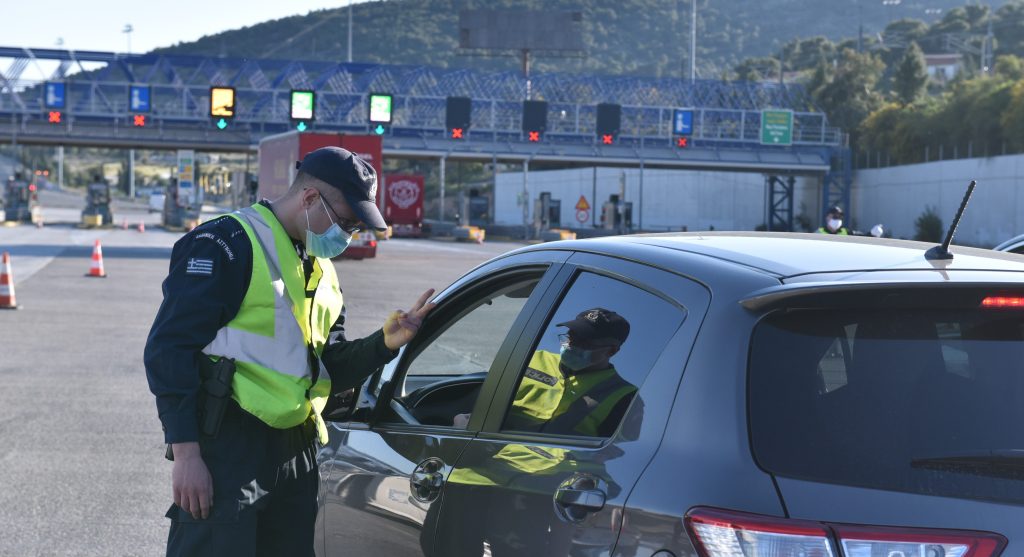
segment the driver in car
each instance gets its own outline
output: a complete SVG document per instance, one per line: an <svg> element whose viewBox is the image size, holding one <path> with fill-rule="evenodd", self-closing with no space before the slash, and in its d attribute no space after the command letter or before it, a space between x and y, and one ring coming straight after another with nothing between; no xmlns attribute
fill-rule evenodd
<svg viewBox="0 0 1024 557"><path fill-rule="evenodd" d="M610 361L628 337L630 329L628 321L615 312L602 308L592 308L579 313L574 320L556 324L567 328L567 332L559 335L560 349L558 354L544 350L536 350L522 378L503 429L566 435L610 437L620 422L637 390L635 386L623 379ZM470 414L459 414L453 421L453 426L465 428Z"/></svg>

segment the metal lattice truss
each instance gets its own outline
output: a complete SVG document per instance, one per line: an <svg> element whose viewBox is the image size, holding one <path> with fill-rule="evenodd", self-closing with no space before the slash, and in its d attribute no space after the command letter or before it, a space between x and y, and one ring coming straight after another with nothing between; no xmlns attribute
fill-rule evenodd
<svg viewBox="0 0 1024 557"><path fill-rule="evenodd" d="M527 81L516 73L392 65L225 58L160 54L128 55L112 53L0 47L0 113L29 119L45 117L42 81L57 80L66 82L69 118L125 120L130 117L128 88L132 85L151 86L151 119L176 124L191 122L208 126L209 87L230 86L236 89L236 122L266 131L288 125L290 89L314 89L317 93L316 124L317 129L366 130L369 93L389 93L395 96L392 128L395 134L444 134L446 96L465 96L473 99L472 134L491 133L498 140L520 140L521 105ZM791 109L794 113L794 144L838 146L842 135L815 106L802 85L712 81L692 82L666 78L610 77L563 74L542 74L531 77L532 97L549 102L548 137L565 141L589 141L594 137L597 103L610 102L623 105L621 136L653 139L670 137L673 109L694 108L694 139L742 144L759 144L761 109ZM48 77L25 78L26 70L42 61L57 67Z"/></svg>

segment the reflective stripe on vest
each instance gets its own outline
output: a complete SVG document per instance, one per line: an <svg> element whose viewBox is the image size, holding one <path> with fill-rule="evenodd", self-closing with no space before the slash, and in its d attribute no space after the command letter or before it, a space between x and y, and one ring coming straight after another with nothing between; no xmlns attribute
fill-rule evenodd
<svg viewBox="0 0 1024 557"><path fill-rule="evenodd" d="M231 214L243 227L253 246L253 262L250 283L241 307L233 320L220 330L215 338L202 352L210 356L223 356L235 359L236 373L233 382L233 397L241 407L271 426L284 429L301 424L312 415L316 421L321 442L327 443L326 428L319 416L330 390L329 377L319 358L331 327L339 315L343 302L334 269L329 260L314 259L313 284L306 284L302 265L287 234L270 210L259 204ZM311 372L309 347L312 343L320 369L315 386ZM311 300L305 292L315 290Z"/></svg>

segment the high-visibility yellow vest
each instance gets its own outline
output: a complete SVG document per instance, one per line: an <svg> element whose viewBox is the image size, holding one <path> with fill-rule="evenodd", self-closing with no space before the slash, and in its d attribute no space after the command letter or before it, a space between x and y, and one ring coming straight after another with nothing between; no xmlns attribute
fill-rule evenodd
<svg viewBox="0 0 1024 557"><path fill-rule="evenodd" d="M598 437L600 426L623 399L636 393L637 388L620 377L614 368L567 376L559 369L560 355L547 351L535 351L522 380L503 429L535 431L537 427L554 420L558 427L556 432L548 429L545 433L573 434ZM465 463L456 468L449 476L449 483L480 486L508 486L522 475L538 476L557 475L586 471L568 449L555 446L540 446L509 443L485 462ZM592 467L601 465L586 460L582 465ZM569 426L573 431L563 431Z"/></svg>
<svg viewBox="0 0 1024 557"><path fill-rule="evenodd" d="M822 234L845 235L849 235L848 231L845 227L841 227L837 232L831 232L824 227L819 227L816 233Z"/></svg>
<svg viewBox="0 0 1024 557"><path fill-rule="evenodd" d="M320 416L330 393L330 377L320 360L330 330L342 311L343 299L333 265L329 259L313 258L313 271L307 284L301 261L290 238L271 210L259 204L229 214L241 224L252 244L252 273L248 288L237 315L217 333L216 338L202 351L210 357L227 357L235 360L236 370L232 383L233 397L242 408L272 427L283 429L300 425L312 415L316 422L321 443L327 443L327 430ZM318 374L314 385L311 365L318 365ZM310 356L310 345L317 358Z"/></svg>
<svg viewBox="0 0 1024 557"><path fill-rule="evenodd" d="M567 376L560 369L560 356L551 352L538 350L533 355L518 389L509 414L508 429L522 428L528 430L554 420L559 431L547 431L553 433L600 436L599 428L620 401L636 392L636 387L621 378L614 367ZM564 431L571 426L572 431Z"/></svg>

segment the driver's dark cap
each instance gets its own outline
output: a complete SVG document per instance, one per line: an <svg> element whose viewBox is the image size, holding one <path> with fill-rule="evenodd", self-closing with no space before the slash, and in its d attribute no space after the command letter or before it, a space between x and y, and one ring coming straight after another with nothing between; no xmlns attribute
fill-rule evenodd
<svg viewBox="0 0 1024 557"><path fill-rule="evenodd" d="M626 341L630 331L630 326L627 320L613 311L602 308L593 308L581 312L573 320L557 324L557 326L566 326L574 335L596 344L611 344L620 345Z"/></svg>
<svg viewBox="0 0 1024 557"><path fill-rule="evenodd" d="M296 163L296 167L299 171L314 177L341 191L346 201L356 214L359 219L369 227L379 230L386 230L387 226L376 204L378 178L373 167L361 158L346 149L335 147L322 147L307 154L302 161Z"/></svg>

